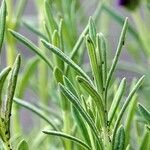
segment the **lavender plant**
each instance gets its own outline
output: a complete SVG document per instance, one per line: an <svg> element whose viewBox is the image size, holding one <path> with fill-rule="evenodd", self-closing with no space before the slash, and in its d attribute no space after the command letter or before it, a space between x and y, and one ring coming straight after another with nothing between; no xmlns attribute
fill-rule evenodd
<svg viewBox="0 0 150 150"><path fill-rule="evenodd" d="M16 96L14 96L20 63L20 55L18 55L12 69L8 83L8 88L6 98L6 102L0 105L1 110L0 131L0 136L4 144L4 149L16 149L20 150L37 149L50 149L81 150L85 149L92 150L118 150L131 149L148 150L150 146L149 120L150 116L149 111L142 105L137 103L141 96L137 92L143 81L144 75L138 80L134 80L131 85L127 85L126 77L118 81L114 75L122 49L127 42L125 38L127 31L131 31L136 38L136 32L128 23L128 18L125 19L117 47L115 55L111 63L109 61L108 52L108 48L105 36L97 31L96 24L98 17L104 9L109 13L110 9L104 3L100 3L93 17L90 17L88 23L78 39L76 33L70 27L77 29L75 22L73 13L76 9L75 1L66 2L67 6L56 1L56 6L60 11L66 14L60 19L53 15L50 8L52 8L51 1L46 0L37 2L38 6L43 3L45 15L41 17L45 20L43 30L37 30L32 26L25 22L24 25L39 37L40 41L38 46L21 34L11 29L7 32L13 36L13 40L20 42L29 50L37 54L26 66L22 71L23 72L19 79ZM39 104L33 104L22 99L32 74L37 74L35 69L38 61L43 61L45 69L48 69L46 74L39 70L38 71L48 82L52 88L48 86L44 87L45 84L39 84L41 90L45 90L50 99L44 101L45 96L39 97ZM21 123L13 124L12 133L10 127L10 114L19 120L18 115L20 107L24 107L34 113L40 119L40 123L35 126L31 134L27 134L22 130L14 130L14 128L21 128ZM1 18L0 26L2 27L0 31L0 44L1 46L4 38L6 15L6 3L3 1L0 14ZM7 76L11 68L9 67L0 72L0 99L2 99L2 89ZM90 69L87 73L86 67L82 68L84 52L88 54ZM69 12L72 12L71 21L68 20ZM32 87L37 91L36 81ZM11 107L14 100L14 104L15 112ZM52 76L50 82L47 76ZM139 133L139 128L143 134ZM77 8L80 10L80 4ZM60 137L60 141L56 140ZM72 4L70 9L69 4ZM47 104L50 100L50 105ZM135 133L133 128L136 128ZM57 89L59 86L59 92Z"/></svg>

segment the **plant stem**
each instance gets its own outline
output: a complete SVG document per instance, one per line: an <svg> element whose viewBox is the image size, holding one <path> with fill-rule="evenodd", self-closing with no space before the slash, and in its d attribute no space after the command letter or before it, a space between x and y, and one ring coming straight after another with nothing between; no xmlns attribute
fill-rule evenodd
<svg viewBox="0 0 150 150"><path fill-rule="evenodd" d="M70 118L70 112L68 110L64 110L66 111L63 111L63 115L64 123L63 129L64 133L66 133L70 134L70 127L71 129L70 121L71 123ZM72 148L72 143L70 141L66 141L66 139L64 142L65 150L71 150Z"/></svg>
<svg viewBox="0 0 150 150"><path fill-rule="evenodd" d="M7 42L6 46L7 52L6 56L7 64L8 65L12 66L13 62L14 63L16 51L16 43L14 39L11 34L7 31L7 29L14 29L14 25L13 20L14 16L13 18L13 7L12 9L13 4L13 0L6 0L7 8L7 17L6 30L6 42L7 40L6 44Z"/></svg>

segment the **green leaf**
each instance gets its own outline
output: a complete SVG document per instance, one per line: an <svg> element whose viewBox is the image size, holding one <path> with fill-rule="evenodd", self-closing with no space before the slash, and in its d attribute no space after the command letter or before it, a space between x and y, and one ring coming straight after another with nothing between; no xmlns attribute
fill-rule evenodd
<svg viewBox="0 0 150 150"><path fill-rule="evenodd" d="M1 73L0 74L0 111L1 109L2 95L2 91L4 83L6 79L6 78L8 75L11 69L11 67L6 67L8 68L3 69Z"/></svg>
<svg viewBox="0 0 150 150"><path fill-rule="evenodd" d="M63 76L64 85L77 97L79 97L77 92L75 88L69 79L65 76Z"/></svg>
<svg viewBox="0 0 150 150"><path fill-rule="evenodd" d="M29 150L29 148L28 143L24 140L22 140L18 145L18 150Z"/></svg>
<svg viewBox="0 0 150 150"><path fill-rule="evenodd" d="M58 29L59 34L60 38L60 48L63 52L64 51L64 47L63 36L63 19L60 19L60 21Z"/></svg>
<svg viewBox="0 0 150 150"><path fill-rule="evenodd" d="M99 137L99 132L90 116L88 114L84 109L75 95L72 95L74 94L70 92L66 87L61 84L59 84L60 86L60 88L63 93L74 106L80 113L85 120L88 124L92 130L94 134L97 139L97 140L99 143L102 149L102 147L103 147L101 139Z"/></svg>
<svg viewBox="0 0 150 150"><path fill-rule="evenodd" d="M127 23L128 19L129 18L126 18L123 26L119 40L119 41L116 53L114 58L110 69L108 75L106 83L106 91L108 87L113 74L115 69L120 55L123 45L124 46L126 31L127 33L128 21Z"/></svg>
<svg viewBox="0 0 150 150"><path fill-rule="evenodd" d="M17 81L19 71L21 60L21 58L19 54L16 58L15 62L12 69L9 81L8 82L7 96L6 100L6 104L5 117L6 122L8 122L8 130L9 128L10 120L12 105L13 99L15 92Z"/></svg>
<svg viewBox="0 0 150 150"><path fill-rule="evenodd" d="M45 115L47 114L45 113L38 108L31 104L30 103L18 98L14 97L14 99L13 99L15 103L16 103L21 106L33 112L48 123L49 124L51 125L53 129L58 130L59 130L54 124L53 122L55 122L51 120L50 121L49 116Z"/></svg>
<svg viewBox="0 0 150 150"><path fill-rule="evenodd" d="M46 57L41 51L38 47L25 37L22 35L12 30L9 30L12 35L27 47L39 56L42 60L46 62L46 63L50 68L51 69L53 70L53 66L50 60L48 60L50 59Z"/></svg>
<svg viewBox="0 0 150 150"><path fill-rule="evenodd" d="M77 41L74 46L70 56L70 57L73 61L75 57L77 53L77 52L81 45L83 41L85 36L88 32L89 26L89 24L87 25L86 26L80 35ZM102 3L101 1L95 11L94 16L93 14L93 19L96 23L98 19L98 17L101 13L103 1Z"/></svg>
<svg viewBox="0 0 150 150"><path fill-rule="evenodd" d="M92 41L92 40L88 34L86 37L86 44L88 52L89 57L90 59L90 63L92 71L95 81L95 82L98 92L101 92L102 94L103 88L102 83L101 72L100 70L101 66L102 65L98 64L98 61L96 55L97 55L96 53L96 49L93 42Z"/></svg>
<svg viewBox="0 0 150 150"><path fill-rule="evenodd" d="M147 123L150 125L150 113L143 105L139 104L138 103L138 108L140 112L140 113Z"/></svg>
<svg viewBox="0 0 150 150"><path fill-rule="evenodd" d="M101 65L101 67L99 66L101 70L102 77L103 91L105 91L105 87L107 76L107 57L106 59L107 55L106 52L107 50L105 38L103 34L101 33L99 34L97 34L96 37L96 43L98 51L97 53L98 57L97 57L99 62Z"/></svg>
<svg viewBox="0 0 150 150"><path fill-rule="evenodd" d="M15 10L15 21L16 25L15 23L15 29L18 28L19 24L20 26L20 22L22 18L24 12L27 2L27 0L17 0L16 4L16 8L14 8Z"/></svg>
<svg viewBox="0 0 150 150"><path fill-rule="evenodd" d="M53 72L56 82L59 83L59 82L63 84L63 72L57 67L55 67Z"/></svg>
<svg viewBox="0 0 150 150"><path fill-rule="evenodd" d="M123 78L119 86L117 91L116 92L113 100L110 108L108 113L108 117L109 125L111 125L113 119L116 111L118 107L124 93L126 85L126 80L127 79Z"/></svg>
<svg viewBox="0 0 150 150"><path fill-rule="evenodd" d="M0 52L1 54L1 50L4 38L5 27L6 21L6 11L7 7L6 9L6 4L5 0L3 0L1 4L0 13Z"/></svg>
<svg viewBox="0 0 150 150"><path fill-rule="evenodd" d="M89 19L89 32L90 38L91 38L93 43L96 44L96 29L95 24L91 16Z"/></svg>
<svg viewBox="0 0 150 150"><path fill-rule="evenodd" d="M144 77L145 76L142 76L132 89L125 101L119 114L115 123L113 134L112 140L113 139L112 141L114 141L114 140L116 133L117 130L121 120L125 111L129 104L132 99L132 97L133 97L135 93L141 85L143 81Z"/></svg>
<svg viewBox="0 0 150 150"><path fill-rule="evenodd" d="M131 104L129 106L126 116L125 126L126 138L126 144L128 144L132 135L131 133L132 129L132 124L134 120L136 109L137 102L138 98L137 100L137 94L136 94L132 97Z"/></svg>
<svg viewBox="0 0 150 150"><path fill-rule="evenodd" d="M56 136L64 138L68 140L70 140L78 144L84 148L85 149L92 150L86 143L79 139L73 136L66 134L62 132L53 131L49 131L45 130L44 132L43 130L43 133Z"/></svg>
<svg viewBox="0 0 150 150"><path fill-rule="evenodd" d="M103 120L105 120L104 117L105 114L103 113L105 112L103 102L101 96L102 95L99 95L92 85L86 80L82 77L78 76L76 77L78 78L76 78L78 82L83 88L92 98L94 101L100 116L101 122L104 126L105 121Z"/></svg>
<svg viewBox="0 0 150 150"><path fill-rule="evenodd" d="M75 63L73 62L75 61L73 61L65 54L58 48L51 44L43 40L42 41L43 45L54 53L61 59L73 68L76 72L82 76L84 76L87 80L91 82L90 78L89 78L85 72Z"/></svg>
<svg viewBox="0 0 150 150"><path fill-rule="evenodd" d="M77 124L80 129L85 140L89 145L91 142L89 136L88 130L86 124L83 119L79 112L78 111L73 105L72 108L73 115ZM64 84L71 92L72 93L78 98L79 97L77 92L75 88L72 84L70 80L65 76L63 78Z"/></svg>
<svg viewBox="0 0 150 150"><path fill-rule="evenodd" d="M59 33L57 30L54 30L52 37L52 44L57 47L60 48L61 46L61 41ZM63 71L64 69L64 63L61 59L56 56L55 58L54 56L55 60L56 66Z"/></svg>
<svg viewBox="0 0 150 150"><path fill-rule="evenodd" d="M17 93L17 97L22 98L24 94L25 90L26 89L29 82L30 77L32 76L35 71L35 69L37 65L37 64L39 61L40 60L36 57L33 58L27 62L26 66L25 66L23 74L19 82L17 90L18 90Z"/></svg>
<svg viewBox="0 0 150 150"><path fill-rule="evenodd" d="M52 7L51 7L49 2L47 1L49 0L45 0L44 4L45 12L45 16L47 23L48 27L50 30L51 34L52 34L54 30L58 28L57 25L57 24L54 19L52 12Z"/></svg>
<svg viewBox="0 0 150 150"><path fill-rule="evenodd" d="M150 135L149 131L146 131L144 134L144 135L141 141L139 150L149 150L150 148L150 141L149 143L150 139Z"/></svg>
<svg viewBox="0 0 150 150"><path fill-rule="evenodd" d="M124 127L121 125L117 131L115 138L113 150L124 150L125 148L125 134Z"/></svg>
<svg viewBox="0 0 150 150"><path fill-rule="evenodd" d="M54 69L53 75L54 74L57 84L58 83L64 84L63 81L63 74L61 70L57 67ZM68 102L68 101L65 96L61 93L60 94L61 99L60 97L61 102L60 100L61 104L61 106L64 111L68 111L67 110L69 111L70 105Z"/></svg>

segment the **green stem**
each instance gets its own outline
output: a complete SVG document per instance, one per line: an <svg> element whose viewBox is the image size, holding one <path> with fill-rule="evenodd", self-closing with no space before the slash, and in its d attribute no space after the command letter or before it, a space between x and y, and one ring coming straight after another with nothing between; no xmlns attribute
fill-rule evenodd
<svg viewBox="0 0 150 150"><path fill-rule="evenodd" d="M15 58L16 44L16 43L12 36L7 30L10 29L14 29L14 25L13 20L14 16L13 15L13 7L12 9L13 4L13 0L6 0L7 8L7 20L6 27L7 25L6 30L6 42L7 40L6 44L7 42L6 46L7 52L6 56L7 64L8 65L12 66L14 62Z"/></svg>
<svg viewBox="0 0 150 150"><path fill-rule="evenodd" d="M63 112L63 116L64 122L63 120L64 124L63 129L64 133L70 134L70 127L71 129L70 121L71 123L70 118L70 111L66 110L64 110ZM72 143L69 141L65 140L64 142L65 150L71 150L72 148Z"/></svg>

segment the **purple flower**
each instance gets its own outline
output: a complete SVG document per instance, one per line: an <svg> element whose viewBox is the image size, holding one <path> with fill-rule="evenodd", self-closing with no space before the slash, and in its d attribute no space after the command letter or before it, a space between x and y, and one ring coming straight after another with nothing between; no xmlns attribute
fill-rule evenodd
<svg viewBox="0 0 150 150"><path fill-rule="evenodd" d="M134 10L139 6L140 0L118 0L118 4L121 6L126 8L130 10Z"/></svg>

